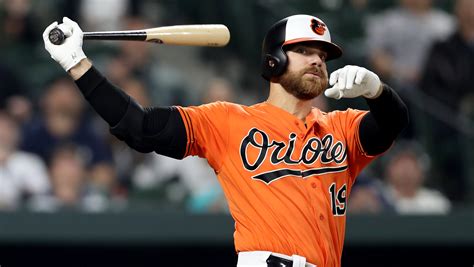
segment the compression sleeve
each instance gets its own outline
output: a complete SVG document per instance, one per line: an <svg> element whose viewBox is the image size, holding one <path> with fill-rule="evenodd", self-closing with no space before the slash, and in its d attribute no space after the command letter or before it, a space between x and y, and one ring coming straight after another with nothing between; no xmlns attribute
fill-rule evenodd
<svg viewBox="0 0 474 267"><path fill-rule="evenodd" d="M130 97L122 91L110 84L106 79L93 65L82 77L76 80L76 84L83 95L93 108L110 126L114 126L119 122L126 112L130 101Z"/></svg>
<svg viewBox="0 0 474 267"><path fill-rule="evenodd" d="M80 78L76 82L76 84L85 98L99 115L108 123L111 128L111 133L134 149L140 152L146 153L154 151L161 154L175 158L183 158L187 141L186 132L184 124L177 108L173 107L163 107L143 108L132 98L121 90L112 84L96 69L92 67Z"/></svg>
<svg viewBox="0 0 474 267"><path fill-rule="evenodd" d="M369 155L377 155L387 150L401 131L407 126L409 121L408 110L405 104L394 90L385 84L383 86L383 91L379 97L375 99L366 99L370 111L362 118L359 129L359 136L361 144L365 152Z"/></svg>

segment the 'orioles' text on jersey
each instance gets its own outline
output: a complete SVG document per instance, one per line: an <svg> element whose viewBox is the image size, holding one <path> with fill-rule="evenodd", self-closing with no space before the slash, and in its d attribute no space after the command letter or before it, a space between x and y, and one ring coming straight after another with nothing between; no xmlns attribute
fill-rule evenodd
<svg viewBox="0 0 474 267"><path fill-rule="evenodd" d="M290 255L296 254L306 257L308 261L319 266L339 266L344 240L347 200L356 175L375 157L367 156L364 152L359 141L358 130L360 120L367 112L351 109L326 113L314 108L304 121L281 109L266 102L250 106L245 106L223 102L217 102L196 107L178 107L186 127L188 140L186 155L196 155L206 158L216 173L228 201L230 211L235 221L235 246L237 251L247 251L264 250Z"/></svg>

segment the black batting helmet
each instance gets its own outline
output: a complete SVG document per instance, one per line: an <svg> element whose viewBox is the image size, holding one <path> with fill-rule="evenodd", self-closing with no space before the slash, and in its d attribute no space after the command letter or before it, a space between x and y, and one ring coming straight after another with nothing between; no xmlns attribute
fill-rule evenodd
<svg viewBox="0 0 474 267"><path fill-rule="evenodd" d="M330 32L325 23L320 19L316 17L307 15L295 15L285 18L275 23L268 31L264 39L262 49L262 76L269 81L273 77L283 74L287 65L287 56L283 48L286 45L302 42L312 41L321 43L324 50L328 54L326 61L338 58L342 55L342 51L339 46L331 42Z"/></svg>

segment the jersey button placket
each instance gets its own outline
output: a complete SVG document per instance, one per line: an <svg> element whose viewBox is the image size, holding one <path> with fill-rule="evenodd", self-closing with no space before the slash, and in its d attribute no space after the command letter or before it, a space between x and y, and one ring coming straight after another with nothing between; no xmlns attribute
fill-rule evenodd
<svg viewBox="0 0 474 267"><path fill-rule="evenodd" d="M303 127L303 123L299 121L295 121L295 125L297 126L298 130L297 138L298 137L300 139L304 139L305 137L305 128Z"/></svg>

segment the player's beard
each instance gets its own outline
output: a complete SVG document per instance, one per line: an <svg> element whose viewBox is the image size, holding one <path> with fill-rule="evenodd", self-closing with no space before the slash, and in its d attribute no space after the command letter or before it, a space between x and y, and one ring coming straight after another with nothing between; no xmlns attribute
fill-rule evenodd
<svg viewBox="0 0 474 267"><path fill-rule="evenodd" d="M297 72L286 71L283 75L279 77L279 83L286 91L294 96L299 99L304 100L310 100L318 96L326 89L328 84L327 75L323 70L319 70L318 72L320 76L319 78L306 75L304 74L308 72L314 71L314 69L304 69Z"/></svg>

